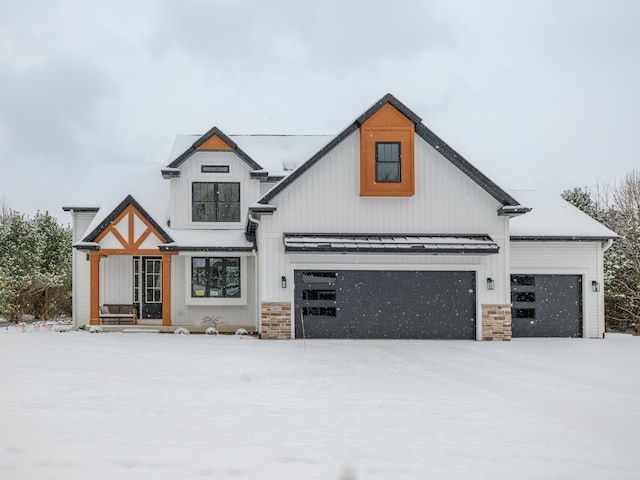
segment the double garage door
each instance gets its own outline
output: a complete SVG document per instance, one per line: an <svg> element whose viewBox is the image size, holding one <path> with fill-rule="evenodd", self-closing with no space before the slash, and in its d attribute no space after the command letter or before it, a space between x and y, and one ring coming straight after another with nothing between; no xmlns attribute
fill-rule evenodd
<svg viewBox="0 0 640 480"><path fill-rule="evenodd" d="M410 338L427 339L476 339L476 303L475 272L457 271L436 272L392 271L295 271L295 338L302 338L304 332L307 338L377 338L400 339Z"/></svg>
<svg viewBox="0 0 640 480"><path fill-rule="evenodd" d="M295 335L298 338L346 338L431 339L476 339L476 295L475 272L464 271L413 272L407 271L295 271ZM578 275L511 275L512 328L513 337L582 337L582 277Z"/></svg>

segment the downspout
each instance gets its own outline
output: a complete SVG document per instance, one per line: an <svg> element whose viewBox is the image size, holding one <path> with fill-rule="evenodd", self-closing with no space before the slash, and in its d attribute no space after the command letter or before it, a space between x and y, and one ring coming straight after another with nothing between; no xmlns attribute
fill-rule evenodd
<svg viewBox="0 0 640 480"><path fill-rule="evenodd" d="M260 269L259 265L260 263L259 258L257 252L257 232L260 225L260 220L252 215L254 214L249 214L250 221L254 222L259 226L256 229L256 237L254 240L254 249L253 247L252 252L254 259L255 269L255 273L254 286L256 294L256 308L257 322L259 337L261 338L262 333L261 316L261 295L259 287L259 277Z"/></svg>
<svg viewBox="0 0 640 480"><path fill-rule="evenodd" d="M602 305L599 313L602 313L603 323L604 325L604 314L605 316L604 307L604 264L603 269L601 273L602 277L598 279L600 280L602 286L601 291L598 295ZM604 257L605 252L613 245L614 239L608 239L602 247L602 256ZM605 337L605 330L603 326L602 336L603 340Z"/></svg>

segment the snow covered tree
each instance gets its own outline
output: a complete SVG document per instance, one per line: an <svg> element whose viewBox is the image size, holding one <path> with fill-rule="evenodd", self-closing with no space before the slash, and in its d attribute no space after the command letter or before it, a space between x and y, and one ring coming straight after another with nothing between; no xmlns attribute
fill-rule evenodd
<svg viewBox="0 0 640 480"><path fill-rule="evenodd" d="M48 214L38 214L32 219L8 209L2 209L0 216L0 314L12 321L19 321L27 314L39 319L70 312L71 272L71 233L69 228L62 227Z"/></svg>
<svg viewBox="0 0 640 480"><path fill-rule="evenodd" d="M636 334L640 334L640 172L632 171L626 175L620 183L610 186L603 191L599 189L594 193L582 188L577 188L563 192L562 197L621 236L604 255L604 274L605 314L608 329L621 330L634 329Z"/></svg>

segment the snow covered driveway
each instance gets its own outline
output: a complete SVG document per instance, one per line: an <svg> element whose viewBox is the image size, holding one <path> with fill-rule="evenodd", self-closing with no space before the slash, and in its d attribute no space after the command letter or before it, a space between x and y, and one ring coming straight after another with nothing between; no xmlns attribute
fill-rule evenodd
<svg viewBox="0 0 640 480"><path fill-rule="evenodd" d="M228 336L22 332L0 329L0 478L13 479L349 479L636 479L640 468L640 338L612 334L604 340L560 339L517 339L508 344L466 341L371 341L327 340L303 341L266 341Z"/></svg>

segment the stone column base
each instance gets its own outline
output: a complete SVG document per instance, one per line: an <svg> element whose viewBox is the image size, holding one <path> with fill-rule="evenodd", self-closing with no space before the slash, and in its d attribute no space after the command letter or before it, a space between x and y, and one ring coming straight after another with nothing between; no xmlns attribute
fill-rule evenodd
<svg viewBox="0 0 640 480"><path fill-rule="evenodd" d="M504 305L482 305L482 341L510 341L512 337L512 328L511 305L508 304Z"/></svg>
<svg viewBox="0 0 640 480"><path fill-rule="evenodd" d="M261 335L263 339L292 339L291 318L291 304L287 302L263 302L261 306Z"/></svg>

